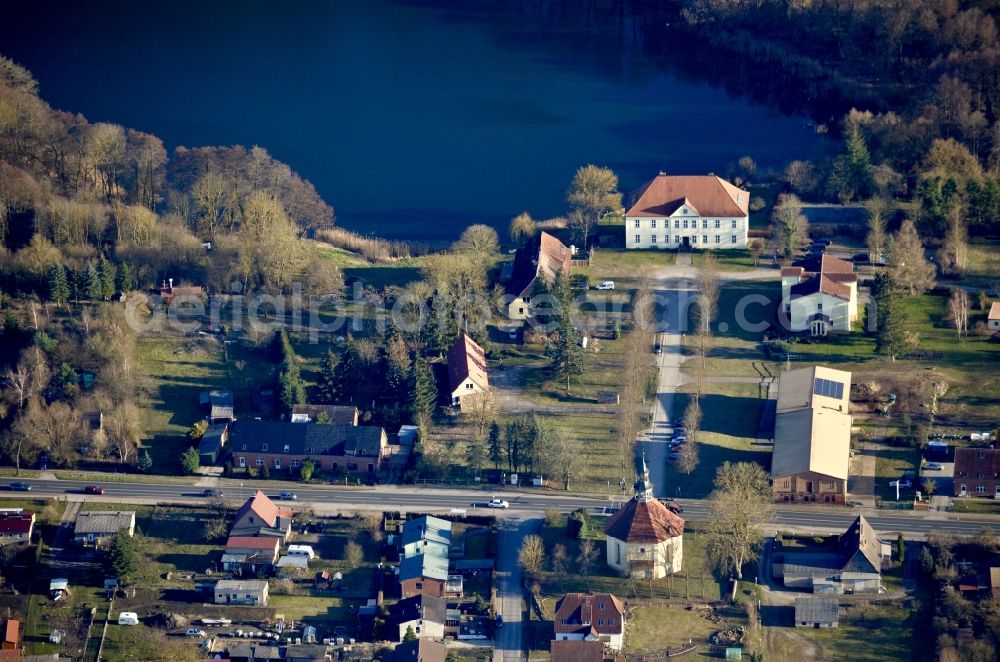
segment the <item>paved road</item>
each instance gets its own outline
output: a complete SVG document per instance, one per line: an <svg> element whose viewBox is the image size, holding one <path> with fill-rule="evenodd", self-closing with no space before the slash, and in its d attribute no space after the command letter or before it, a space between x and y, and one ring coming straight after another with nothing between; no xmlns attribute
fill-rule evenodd
<svg viewBox="0 0 1000 662"><path fill-rule="evenodd" d="M645 453L655 494L660 497L667 496L671 490L665 479L665 471L669 453L666 443L672 431L671 421L677 414L674 410L674 400L677 389L687 381L680 368L684 361L682 341L687 319L686 308L694 294L692 282L685 279L674 279L668 282L672 290L656 290L663 312L656 340L661 346L661 353L656 356L656 364L659 370L658 385L650 428L639 435L641 449Z"/></svg>
<svg viewBox="0 0 1000 662"><path fill-rule="evenodd" d="M323 486L296 487L296 509L311 508L318 513L352 512L362 510L396 510L404 512L448 512L455 508L480 514L503 512L507 516L540 517L551 507L566 513L578 508L601 509L609 504L606 498L544 492L520 492L498 489L494 491L448 488L429 488L406 486L349 487ZM18 498L56 497L77 500L149 504L165 503L198 504L208 501L200 495L203 488L190 485L150 483L103 483L107 493L103 496L85 495L82 490L89 482L48 479L21 479L34 487L30 493L0 490L0 498ZM987 526L1000 533L1000 516L981 515L956 517L952 514L863 509L875 530L917 538L931 532L974 534ZM799 529L805 531L844 530L858 513L855 509L814 504L798 506L776 506L769 529ZM248 481L241 490L239 482L222 480L217 486L231 503L239 503L260 486L260 481ZM707 508L703 500L681 499L685 518L692 521L705 520ZM510 502L510 511L492 511L484 505L493 496L498 496ZM264 492L275 497L283 488L267 488Z"/></svg>
<svg viewBox="0 0 1000 662"><path fill-rule="evenodd" d="M520 662L525 659L523 652L524 631L522 618L524 605L521 571L517 560L518 552L525 536L536 531L541 523L541 519L506 519L500 533L499 552L496 577L497 581L497 613L503 617L503 627L495 631L493 662Z"/></svg>

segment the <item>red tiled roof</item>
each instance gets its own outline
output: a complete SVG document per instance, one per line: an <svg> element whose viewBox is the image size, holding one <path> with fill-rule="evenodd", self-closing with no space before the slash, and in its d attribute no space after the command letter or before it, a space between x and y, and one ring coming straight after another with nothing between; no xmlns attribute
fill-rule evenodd
<svg viewBox="0 0 1000 662"><path fill-rule="evenodd" d="M280 544L280 539L275 537L230 536L227 541L226 546L226 550L237 549L262 549L272 551Z"/></svg>
<svg viewBox="0 0 1000 662"><path fill-rule="evenodd" d="M13 619L9 619L4 623L3 630L3 642L17 644L19 640L19 632L20 624L18 620Z"/></svg>
<svg viewBox="0 0 1000 662"><path fill-rule="evenodd" d="M516 297L524 294L539 276L544 278L549 284L553 283L557 274L563 271L570 272L572 256L569 248L553 235L543 231L516 252L510 280L507 286L507 291Z"/></svg>
<svg viewBox="0 0 1000 662"><path fill-rule="evenodd" d="M827 272L823 275L831 280L838 283L854 283L858 282L858 275L854 273L834 272Z"/></svg>
<svg viewBox="0 0 1000 662"><path fill-rule="evenodd" d="M638 189L633 195L634 202L626 212L625 216L659 216L670 215L679 207L683 205L691 207L701 216L743 217L748 215L749 193L714 175L694 176L674 176L660 174Z"/></svg>
<svg viewBox="0 0 1000 662"><path fill-rule="evenodd" d="M237 521L249 512L252 512L268 526L274 528L277 524L278 518L290 519L292 516L292 511L288 509L280 508L269 498L262 491L257 490L254 496L247 501L239 510L236 517Z"/></svg>
<svg viewBox="0 0 1000 662"><path fill-rule="evenodd" d="M628 543L657 543L683 535L684 520L656 499L634 498L607 520L605 527L606 535Z"/></svg>
<svg viewBox="0 0 1000 662"><path fill-rule="evenodd" d="M849 301L851 296L851 290L848 285L835 281L824 274L820 274L800 283L792 286L790 293L793 297L797 297L806 296L820 292Z"/></svg>
<svg viewBox="0 0 1000 662"><path fill-rule="evenodd" d="M801 267L791 266L781 267L781 271L780 273L781 277L785 277L794 276L801 277L805 270Z"/></svg>
<svg viewBox="0 0 1000 662"><path fill-rule="evenodd" d="M623 632L624 606L620 600L610 593L587 594L581 593L569 593L557 603L553 629L557 633L595 632L599 635L617 635Z"/></svg>
<svg viewBox="0 0 1000 662"><path fill-rule="evenodd" d="M598 641L576 640L552 640L551 645L551 651L550 662L604 662L605 658L604 652L605 646L604 642Z"/></svg>
<svg viewBox="0 0 1000 662"><path fill-rule="evenodd" d="M839 258L823 254L821 261L821 267L820 271L823 273L837 272L842 273L854 273L854 266L852 263Z"/></svg>
<svg viewBox="0 0 1000 662"><path fill-rule="evenodd" d="M489 385L485 355L483 348L463 332L455 343L449 350L447 360L450 387L452 391L459 387L465 380L471 378L473 382L484 389L488 389Z"/></svg>
<svg viewBox="0 0 1000 662"><path fill-rule="evenodd" d="M34 520L34 512L26 509L19 512L13 512L9 511L0 513L0 533L7 534L27 534L31 531Z"/></svg>

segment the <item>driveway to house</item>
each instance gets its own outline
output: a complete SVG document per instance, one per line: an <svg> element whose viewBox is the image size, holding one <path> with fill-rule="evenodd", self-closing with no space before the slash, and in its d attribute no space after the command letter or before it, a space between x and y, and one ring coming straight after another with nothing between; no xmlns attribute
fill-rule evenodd
<svg viewBox="0 0 1000 662"><path fill-rule="evenodd" d="M661 353L654 356L659 371L657 391L654 402L651 427L639 434L640 448L645 455L655 493L659 497L668 496L669 487L665 480L665 471L669 453L667 442L674 430L671 424L675 395L678 388L688 381L681 371L681 366L685 360L682 344L683 335L686 331L686 303L688 298L694 296L693 282L686 279L674 279L670 282L673 289L656 290L662 312L658 325L657 341L661 348Z"/></svg>
<svg viewBox="0 0 1000 662"><path fill-rule="evenodd" d="M524 652L524 629L522 617L525 605L521 574L517 556L524 537L537 531L541 523L541 519L519 519L509 518L502 521L495 581L497 586L496 611L503 617L503 627L495 631L494 642L493 662L520 662L525 659Z"/></svg>

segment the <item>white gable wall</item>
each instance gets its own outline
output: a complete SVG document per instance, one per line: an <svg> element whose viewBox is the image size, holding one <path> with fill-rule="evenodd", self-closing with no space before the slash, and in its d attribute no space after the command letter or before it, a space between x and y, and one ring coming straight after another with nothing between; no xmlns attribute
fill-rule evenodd
<svg viewBox="0 0 1000 662"><path fill-rule="evenodd" d="M464 398L473 394L483 392L483 389L479 385L469 378L466 378L451 394L451 401L452 405L461 406Z"/></svg>
<svg viewBox="0 0 1000 662"><path fill-rule="evenodd" d="M810 295L797 297L790 300L783 298L783 307L788 318L791 331L804 331L810 329L810 320L815 313L820 312L831 319L830 331L850 331L851 315L851 306L849 301L820 292L816 292ZM818 310L822 303L822 311Z"/></svg>

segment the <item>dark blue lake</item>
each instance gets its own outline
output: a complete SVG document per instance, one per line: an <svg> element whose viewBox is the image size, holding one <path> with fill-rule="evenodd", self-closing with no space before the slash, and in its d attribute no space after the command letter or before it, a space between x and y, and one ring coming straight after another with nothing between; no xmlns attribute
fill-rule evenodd
<svg viewBox="0 0 1000 662"><path fill-rule="evenodd" d="M0 10L0 52L30 68L39 80L42 95L55 107L83 113L89 120L115 122L159 135L169 147L220 144L259 144L307 178L335 208L339 225L380 235L429 239L454 238L466 224L482 220L501 226L524 209L540 219L565 212L565 191L577 166L590 162L614 168L627 191L659 172L726 174L740 156L749 154L763 167L780 167L793 158L814 158L822 144L803 116L788 116L745 95L754 80L720 79L718 63L692 39L673 35L662 17L621 13L612 2L605 13L582 15L568 3L528 2L519 3L367 0L355 2L277 3L251 2L33 2L6 2Z"/></svg>

